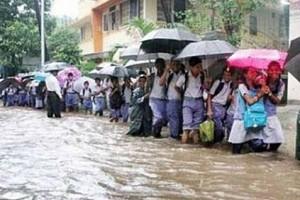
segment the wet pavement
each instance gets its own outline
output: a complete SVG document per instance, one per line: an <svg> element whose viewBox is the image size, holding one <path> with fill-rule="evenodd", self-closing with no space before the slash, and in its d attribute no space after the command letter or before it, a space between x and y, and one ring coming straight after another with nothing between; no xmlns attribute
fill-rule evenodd
<svg viewBox="0 0 300 200"><path fill-rule="evenodd" d="M283 147L280 153L249 154L233 156L226 147L212 149L190 145L181 145L172 139L134 138L126 136L127 126L120 124L110 124L106 118L87 117L83 115L66 115L60 120L46 118L44 112L25 109L0 107L0 126L1 130L0 149L0 199L18 199L22 200L37 199L129 199L137 200L142 199L152 200L157 199L243 199L300 199L300 166L289 151L289 144ZM281 113L291 115L291 121L287 120L283 126L292 135L295 118L292 113L296 113L299 107L290 108L289 112L281 111Z"/></svg>

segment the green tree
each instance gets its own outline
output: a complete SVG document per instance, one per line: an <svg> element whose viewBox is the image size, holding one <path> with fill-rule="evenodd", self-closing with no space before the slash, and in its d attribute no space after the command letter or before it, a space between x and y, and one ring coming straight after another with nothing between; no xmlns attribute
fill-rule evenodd
<svg viewBox="0 0 300 200"><path fill-rule="evenodd" d="M198 25L200 30L222 30L226 33L228 41L235 45L239 45L241 40L241 29L244 22L245 16L254 11L265 6L270 3L276 2L278 0L213 0L190 0L193 8L184 13L181 13L182 17L182 22L188 26L191 30L195 30ZM201 24L201 19L203 21Z"/></svg>
<svg viewBox="0 0 300 200"><path fill-rule="evenodd" d="M80 55L81 51L79 47L79 33L73 30L64 28L60 28L60 29L55 30L51 36L49 38L49 44L50 54L51 58L58 61L62 61L67 62L73 64L79 64L81 60L81 56Z"/></svg>
<svg viewBox="0 0 300 200"><path fill-rule="evenodd" d="M152 31L157 28L156 24L154 23L141 18L135 18L131 20L128 25L128 30L131 31L136 31L138 32L140 37L142 37L146 35L148 33Z"/></svg>
<svg viewBox="0 0 300 200"><path fill-rule="evenodd" d="M4 28L0 38L1 60L0 60L2 65L17 67L21 66L23 57L33 51L36 47L39 42L37 39L38 33L37 27L33 23L29 23L25 24L24 22L18 21L13 21L15 22L8 23L6 27Z"/></svg>

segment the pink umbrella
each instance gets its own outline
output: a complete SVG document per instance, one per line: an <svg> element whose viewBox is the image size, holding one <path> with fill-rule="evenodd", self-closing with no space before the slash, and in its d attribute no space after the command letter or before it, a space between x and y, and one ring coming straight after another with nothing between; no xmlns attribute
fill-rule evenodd
<svg viewBox="0 0 300 200"><path fill-rule="evenodd" d="M283 52L273 49L246 49L242 50L238 50L231 56L227 59L228 65L233 67L242 68L253 67L257 69L267 69L268 65L273 61L277 61L281 66L282 70L284 67L284 63L287 56L287 52Z"/></svg>
<svg viewBox="0 0 300 200"><path fill-rule="evenodd" d="M66 68L59 72L57 76L58 79L61 87L64 85L68 78L68 74L71 73L73 74L73 79L76 80L80 78L81 77L81 73L79 69L75 67L70 67Z"/></svg>

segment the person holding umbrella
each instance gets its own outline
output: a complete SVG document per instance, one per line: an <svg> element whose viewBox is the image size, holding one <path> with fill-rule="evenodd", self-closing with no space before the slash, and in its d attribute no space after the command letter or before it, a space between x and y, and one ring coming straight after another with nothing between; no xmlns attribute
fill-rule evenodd
<svg viewBox="0 0 300 200"><path fill-rule="evenodd" d="M57 118L61 118L60 102L62 99L61 89L58 81L56 77L58 72L57 70L49 70L50 74L51 75L47 76L45 81L47 90L47 116L52 119L53 115Z"/></svg>
<svg viewBox="0 0 300 200"><path fill-rule="evenodd" d="M167 102L167 115L169 123L170 137L174 138L175 139L179 139L180 135L182 132L182 98L181 91L176 89L176 83L181 76L184 76L185 73L183 64L180 61L172 59L170 64L166 69L161 79L161 83L164 83L166 86L166 92L168 101Z"/></svg>
<svg viewBox="0 0 300 200"><path fill-rule="evenodd" d="M264 104L265 102L265 107L267 114L267 124L265 128L264 129L264 143L268 144L269 146L268 150L272 151L276 151L279 147L284 141L284 136L280 122L277 116L277 111L276 107L280 102L284 94L285 87L284 83L280 77L282 72L280 65L278 62L273 61L269 65L269 66L267 70L268 77L267 82L266 98Z"/></svg>
<svg viewBox="0 0 300 200"><path fill-rule="evenodd" d="M98 116L103 116L103 112L105 108L105 93L106 89L104 87L104 83L101 83L101 82L100 78L95 78L96 85L96 89L94 93L95 99L95 116L100 115Z"/></svg>
<svg viewBox="0 0 300 200"><path fill-rule="evenodd" d="M165 62L163 59L159 58L155 60L155 65L156 71L153 75L152 73L151 87L150 100L149 104L152 110L153 114L153 127L152 132L154 137L159 138L161 137L161 130L163 126L167 123L167 119L166 106L167 105L166 90L165 83L161 80L163 77L164 72L166 67Z"/></svg>

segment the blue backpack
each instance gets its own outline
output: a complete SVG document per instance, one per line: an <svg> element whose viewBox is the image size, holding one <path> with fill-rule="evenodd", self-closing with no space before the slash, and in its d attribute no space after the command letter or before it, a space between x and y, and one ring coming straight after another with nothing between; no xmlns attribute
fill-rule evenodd
<svg viewBox="0 0 300 200"><path fill-rule="evenodd" d="M244 107L245 109L243 116L245 130L259 130L265 127L267 122L267 114L265 110L263 99L261 99L255 103L251 105L246 104L241 94L239 92L240 105Z"/></svg>

